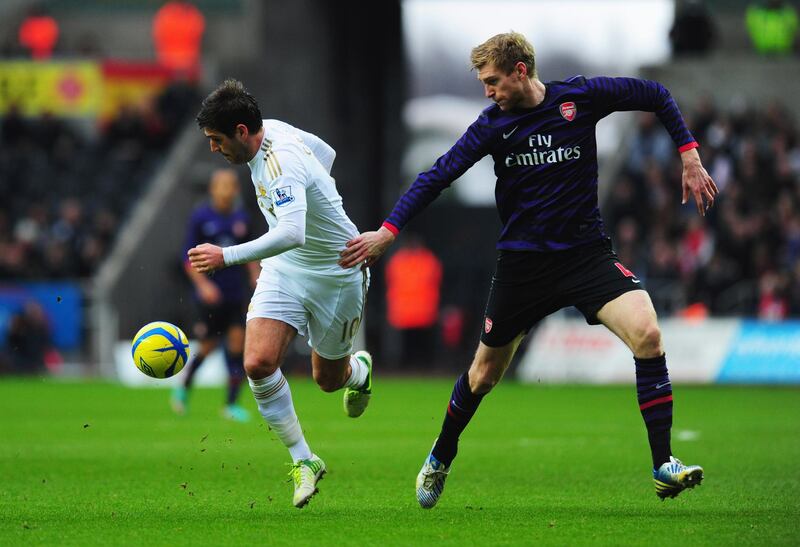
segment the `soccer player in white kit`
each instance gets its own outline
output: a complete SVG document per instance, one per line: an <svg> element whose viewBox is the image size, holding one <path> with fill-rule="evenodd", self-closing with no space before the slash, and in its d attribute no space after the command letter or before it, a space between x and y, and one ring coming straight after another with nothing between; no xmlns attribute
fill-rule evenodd
<svg viewBox="0 0 800 547"><path fill-rule="evenodd" d="M372 357L365 351L352 353L353 341L361 321L369 280L368 269L338 267L339 254L358 231L345 212L330 172L336 152L320 138L277 120L263 120L258 104L238 80L226 80L204 100L196 121L210 142L211 152L219 152L232 164L249 164L258 204L270 230L257 239L225 248L205 243L187 251L193 269L206 274L227 266L260 260L262 269L247 315L244 367L261 415L288 449L293 461L290 475L294 483L294 506L303 508L317 491L316 484L326 472L325 463L309 449L294 409L289 386L280 369L288 347L298 333L309 336L313 377L323 391L332 392L344 388L344 410L349 417L360 417L369 402L372 385Z"/></svg>

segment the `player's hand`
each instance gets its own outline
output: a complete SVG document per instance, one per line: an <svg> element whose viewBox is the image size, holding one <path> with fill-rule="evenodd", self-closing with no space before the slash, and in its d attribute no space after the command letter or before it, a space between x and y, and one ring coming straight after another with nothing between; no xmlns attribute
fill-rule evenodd
<svg viewBox="0 0 800 547"><path fill-rule="evenodd" d="M362 264L366 267L372 266L395 240L395 235L385 227L381 227L378 231L365 232L354 238L346 243L346 248L340 254L341 258L338 263L342 268L349 268L357 265Z"/></svg>
<svg viewBox="0 0 800 547"><path fill-rule="evenodd" d="M209 273L225 267L223 253L221 247L207 243L204 243L189 250L187 254L192 267L199 273Z"/></svg>
<svg viewBox="0 0 800 547"><path fill-rule="evenodd" d="M718 193L718 188L702 164L696 149L692 149L680 154L683 162L682 185L682 204L686 203L690 195L694 198L698 211L701 216L705 216L705 212L714 204L715 198Z"/></svg>
<svg viewBox="0 0 800 547"><path fill-rule="evenodd" d="M198 293L199 297L203 304L210 306L215 306L222 301L222 294L220 290L216 285L209 281L198 286Z"/></svg>

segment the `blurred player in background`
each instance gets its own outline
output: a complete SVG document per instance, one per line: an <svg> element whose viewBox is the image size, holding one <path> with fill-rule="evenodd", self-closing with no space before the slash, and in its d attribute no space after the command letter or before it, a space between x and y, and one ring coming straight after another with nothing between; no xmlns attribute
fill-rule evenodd
<svg viewBox="0 0 800 547"><path fill-rule="evenodd" d="M196 373L208 355L222 343L225 363L228 371L228 387L223 416L234 421L246 421L249 417L248 412L236 403L243 378L244 318L250 289L248 278L254 286L259 273L258 263L233 267L209 277L194 270L187 258L184 268L193 285L200 318L194 329L195 336L200 342L199 350L192 355L183 378L183 385L173 391L171 401L174 411L182 415L187 409L189 391ZM212 174L209 189L210 200L194 211L190 219L186 237L185 251L205 242L221 246L229 246L244 242L250 238L249 217L239 203L240 189L237 174L233 169L219 169Z"/></svg>
<svg viewBox="0 0 800 547"><path fill-rule="evenodd" d="M336 152L320 138L277 120L263 120L258 104L237 80L227 80L204 100L196 121L209 139L211 151L220 153L232 164L249 164L258 204L269 225L269 231L257 239L233 246L202 244L187 252L195 271L205 274L230 266L261 260L262 270L247 315L244 367L261 414L289 451L293 461L290 475L294 483L294 505L302 508L317 491L316 485L326 471L325 463L309 449L295 411L288 384L280 369L290 343L298 333L309 336L313 377L323 391L332 392L344 388L344 410L349 417L360 417L369 402L372 384L372 358L366 351L352 352L354 338L361 321L369 281L367 268L341 269L336 263L347 241L359 233L345 212L333 178L329 175Z"/></svg>
<svg viewBox="0 0 800 547"><path fill-rule="evenodd" d="M486 108L455 145L426 172L420 174L378 231L365 233L349 242L340 262L343 267L372 263L386 251L402 227L483 156L491 155L495 161L497 207L504 225L497 244L498 257L488 300L480 342L471 367L456 382L438 438L417 477L416 494L421 507L432 508L440 498L450 466L456 455L458 440L484 396L500 381L525 333L540 320L563 307L576 306L590 324L604 324L634 352L639 406L648 432L657 496L670 498L702 481L703 471L699 466L685 466L671 454L672 392L656 314L647 292L642 289L639 279L619 261L604 230L598 207L598 168L595 132L596 122L615 111L641 110L655 112L675 143L683 163L683 203L692 196L701 215L712 205L718 189L701 164L694 140L669 92L657 82L625 78L575 76L564 82L541 82L536 75L534 50L524 36L514 32L497 35L472 50L471 61L487 97L496 104Z"/></svg>

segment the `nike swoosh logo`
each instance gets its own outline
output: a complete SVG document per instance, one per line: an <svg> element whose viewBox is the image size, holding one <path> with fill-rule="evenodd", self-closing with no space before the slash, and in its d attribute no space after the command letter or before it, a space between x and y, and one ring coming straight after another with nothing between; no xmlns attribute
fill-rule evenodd
<svg viewBox="0 0 800 547"><path fill-rule="evenodd" d="M635 283L640 283L640 280L636 279L632 279L632 282Z"/></svg>
<svg viewBox="0 0 800 547"><path fill-rule="evenodd" d="M654 389L657 390L662 388L666 386L671 384L671 382L669 381L664 383L659 383L655 385Z"/></svg>
<svg viewBox="0 0 800 547"><path fill-rule="evenodd" d="M502 136L504 140L509 138L518 128L518 126L515 126L515 128L511 130L511 131L507 133L503 133Z"/></svg>

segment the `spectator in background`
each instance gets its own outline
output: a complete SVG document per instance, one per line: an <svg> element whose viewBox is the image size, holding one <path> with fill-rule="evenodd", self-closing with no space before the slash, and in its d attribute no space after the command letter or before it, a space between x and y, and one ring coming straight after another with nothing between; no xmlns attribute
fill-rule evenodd
<svg viewBox="0 0 800 547"><path fill-rule="evenodd" d="M205 20L200 10L189 2L181 0L173 0L166 3L159 9L154 18L152 30L158 62L164 66L181 73L194 73L199 68L202 38L205 28Z"/></svg>
<svg viewBox="0 0 800 547"><path fill-rule="evenodd" d="M647 169L649 161L654 161L662 168L666 167L671 161L674 150L673 143L668 133L664 131L656 116L649 112L637 112L638 136L631 144L631 150L627 162L627 169L632 174L642 176Z"/></svg>
<svg viewBox="0 0 800 547"><path fill-rule="evenodd" d="M19 105L12 103L9 107L5 115L2 119L2 126L0 129L0 142L4 148L11 149L15 149L21 147L29 141L31 137L32 129L29 122L22 116Z"/></svg>
<svg viewBox="0 0 800 547"><path fill-rule="evenodd" d="M679 253L679 263L681 271L688 274L707 264L710 260L713 249L713 238L710 233L705 222L701 219L690 217L686 223L684 234L680 242Z"/></svg>
<svg viewBox="0 0 800 547"><path fill-rule="evenodd" d="M20 45L26 50L30 52L31 57L36 60L45 60L51 57L59 36L59 29L57 21L52 17L46 14L39 6L30 9L27 16L20 25L19 30L18 37Z"/></svg>
<svg viewBox="0 0 800 547"><path fill-rule="evenodd" d="M745 17L746 26L755 49L759 54L774 55L786 55L792 52L798 28L798 15L793 6L781 0L767 0L762 3L754 3L748 6Z"/></svg>
<svg viewBox="0 0 800 547"><path fill-rule="evenodd" d="M648 257L649 261L645 267L647 285L657 311L672 314L676 312L679 307L684 305L680 275L677 245L664 234L655 234L650 241L650 252Z"/></svg>
<svg viewBox="0 0 800 547"><path fill-rule="evenodd" d="M29 266L26 248L21 242L13 241L5 242L0 241L0 279L9 279L21 277L25 277L29 270Z"/></svg>
<svg viewBox="0 0 800 547"><path fill-rule="evenodd" d="M48 157L55 162L63 164L72 160L79 143L79 139L75 132L65 122L63 118L59 118L49 111L44 111L32 125L31 130L32 138L36 140L37 144Z"/></svg>
<svg viewBox="0 0 800 547"><path fill-rule="evenodd" d="M385 271L387 288L388 318L389 324L402 333L402 357L403 365L417 368L429 365L436 346L436 327L438 318L442 272L441 262L432 251L427 248L418 236L413 235L404 240L404 245L388 260Z"/></svg>
<svg viewBox="0 0 800 547"><path fill-rule="evenodd" d="M788 296L789 286L789 274L782 272L768 271L763 274L759 280L759 291L758 314L759 319L770 321L781 321L787 318L789 311L789 300Z"/></svg>
<svg viewBox="0 0 800 547"><path fill-rule="evenodd" d="M41 305L34 301L27 301L20 312L13 316L10 322L7 343L10 353L11 371L15 373L39 373L46 367L52 367L60 363L60 357L55 351L52 345L51 332L47 317Z"/></svg>
<svg viewBox="0 0 800 547"><path fill-rule="evenodd" d="M155 108L161 121L167 139L171 139L181 127L183 121L200 100L197 85L188 79L184 73L175 78L156 99Z"/></svg>
<svg viewBox="0 0 800 547"><path fill-rule="evenodd" d="M69 197L62 200L59 207L59 214L57 219L51 229L50 240L59 242L65 244L70 254L76 257L80 248L87 231L85 220L84 207L78 199Z"/></svg>
<svg viewBox="0 0 800 547"><path fill-rule="evenodd" d="M615 182L610 189L610 194L607 199L604 212L607 224L614 232L619 222L626 218L630 218L643 222L647 220L645 217L640 217L642 209L640 202L642 197L638 195L637 189L634 181L630 175L623 173Z"/></svg>
<svg viewBox="0 0 800 547"><path fill-rule="evenodd" d="M707 8L701 0L685 0L676 6L675 20L669 34L673 55L677 57L699 55L707 53L712 47L716 34L714 24Z"/></svg>
<svg viewBox="0 0 800 547"><path fill-rule="evenodd" d="M103 141L103 145L110 156L115 160L126 162L137 162L141 160L146 150L150 145L148 130L145 120L139 108L129 104L124 104L119 109L116 116L106 125Z"/></svg>
<svg viewBox="0 0 800 547"><path fill-rule="evenodd" d="M616 251L620 261L637 271L644 271L644 264L639 262L642 253L638 251L641 243L639 223L633 218L626 217L621 219L617 225L617 230Z"/></svg>

